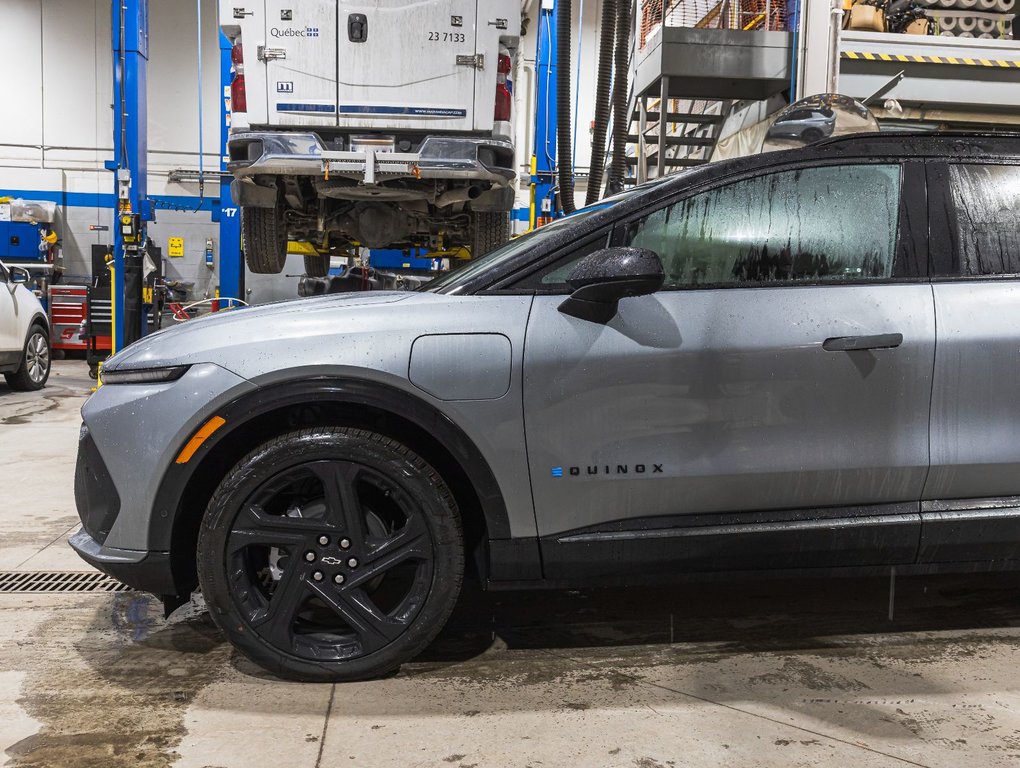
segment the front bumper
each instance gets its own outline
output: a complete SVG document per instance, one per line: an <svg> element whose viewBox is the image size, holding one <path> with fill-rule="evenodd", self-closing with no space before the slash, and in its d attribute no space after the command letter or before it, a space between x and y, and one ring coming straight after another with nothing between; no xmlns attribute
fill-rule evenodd
<svg viewBox="0 0 1020 768"><path fill-rule="evenodd" d="M194 553L171 551L179 500L160 492L163 479L180 451L197 429L223 406L255 388L251 383L214 363L195 363L182 378L168 383L104 385L83 406L74 499L84 528L70 543L77 553L93 566L135 588L163 595L179 595L192 587Z"/></svg>
<svg viewBox="0 0 1020 768"><path fill-rule="evenodd" d="M104 546L95 541L87 531L83 529L70 538L69 544L81 558L102 572L135 589L163 596L170 596L182 594L188 590L188 586L178 585L175 581L169 552L150 552L118 549Z"/></svg>
<svg viewBox="0 0 1020 768"><path fill-rule="evenodd" d="M511 143L495 139L447 136L430 136L425 139L418 152L329 151L316 133L280 132L248 132L232 135L228 141L228 171L236 178L246 178L261 174L270 175L298 175L351 178L368 185L399 178L432 179L458 179L486 181L500 187L508 186L515 176L513 168L514 148Z"/></svg>

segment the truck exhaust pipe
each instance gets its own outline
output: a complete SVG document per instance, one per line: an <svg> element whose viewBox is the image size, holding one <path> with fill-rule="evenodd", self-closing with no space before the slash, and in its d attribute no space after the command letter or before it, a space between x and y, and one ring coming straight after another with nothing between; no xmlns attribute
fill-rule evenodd
<svg viewBox="0 0 1020 768"><path fill-rule="evenodd" d="M479 185L473 185L468 187L449 190L437 196L434 203L438 207L442 208L453 204L465 202L476 199L487 190Z"/></svg>

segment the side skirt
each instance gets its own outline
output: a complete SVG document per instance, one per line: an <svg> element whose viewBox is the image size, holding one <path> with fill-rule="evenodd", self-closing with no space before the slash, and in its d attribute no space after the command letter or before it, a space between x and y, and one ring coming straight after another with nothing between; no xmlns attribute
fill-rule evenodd
<svg viewBox="0 0 1020 768"><path fill-rule="evenodd" d="M918 563L942 563L981 560L995 561L1020 559L1020 497L1000 497L993 498L922 502L922 533Z"/></svg>
<svg viewBox="0 0 1020 768"><path fill-rule="evenodd" d="M490 541L489 589L567 588L742 578L786 578L883 574L894 565L900 574L1020 571L1020 496L823 509L666 517L629 520L532 539Z"/></svg>
<svg viewBox="0 0 1020 768"><path fill-rule="evenodd" d="M540 539L545 579L576 579L583 581L664 573L770 570L890 565L915 562L921 535L921 516L918 502L859 507L717 515L679 516L670 518L628 521L629 529L606 527L573 531Z"/></svg>

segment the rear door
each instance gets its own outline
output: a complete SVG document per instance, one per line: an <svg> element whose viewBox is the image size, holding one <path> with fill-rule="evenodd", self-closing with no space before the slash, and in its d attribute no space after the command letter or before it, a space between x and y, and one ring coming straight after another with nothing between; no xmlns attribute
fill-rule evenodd
<svg viewBox="0 0 1020 768"><path fill-rule="evenodd" d="M371 129L401 127L432 130L470 131L473 125L475 106L475 80L481 66L494 69L496 62L476 59L476 0L361 0L340 5L337 22L338 59L334 76L338 86L340 125L347 127Z"/></svg>
<svg viewBox="0 0 1020 768"><path fill-rule="evenodd" d="M938 337L931 411L931 471L925 486L922 561L955 561L1020 558L1020 229L1017 225L1020 202L1020 164L965 161L931 164L928 183L932 191L932 256Z"/></svg>
<svg viewBox="0 0 1020 768"><path fill-rule="evenodd" d="M298 4L291 0L266 0L265 42L254 50L245 45L246 68L254 68L248 62L257 58L256 66L265 67L267 106L270 125L297 126L335 126L337 121L337 48L335 36L337 13L337 0L305 0Z"/></svg>

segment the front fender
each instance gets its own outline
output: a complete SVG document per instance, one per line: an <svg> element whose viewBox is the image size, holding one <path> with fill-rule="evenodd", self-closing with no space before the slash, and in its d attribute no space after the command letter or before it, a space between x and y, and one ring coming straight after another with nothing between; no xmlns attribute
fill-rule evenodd
<svg viewBox="0 0 1020 768"><path fill-rule="evenodd" d="M216 410L216 414L225 419L226 425L206 441L187 464L170 464L156 495L154 514L150 517L149 550L168 551L171 547L182 500L189 485L207 462L215 460L219 448L264 416L295 406L329 403L376 409L410 422L439 441L460 465L470 479L480 503L490 538L506 539L511 537L510 523L502 492L488 461L474 443L452 419L422 398L392 386L375 381L321 376L279 381L245 394ZM225 473L230 467L216 467Z"/></svg>

